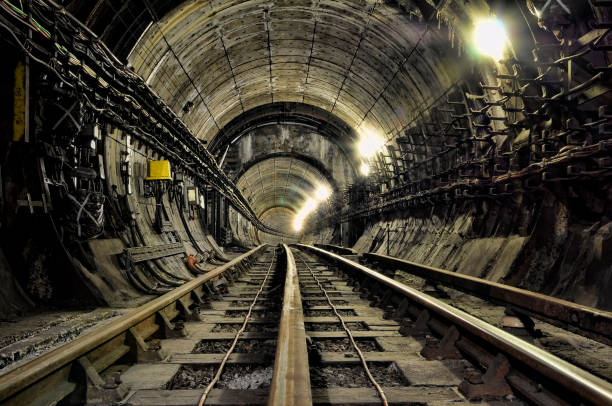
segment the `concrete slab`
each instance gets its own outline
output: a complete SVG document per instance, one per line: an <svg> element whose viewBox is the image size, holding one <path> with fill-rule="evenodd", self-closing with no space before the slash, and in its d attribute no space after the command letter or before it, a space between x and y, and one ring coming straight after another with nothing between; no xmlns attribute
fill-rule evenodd
<svg viewBox="0 0 612 406"><path fill-rule="evenodd" d="M424 386L456 386L460 384L462 379L458 377L456 372L447 367L443 362L439 361L413 360L403 360L395 362L411 385Z"/></svg>

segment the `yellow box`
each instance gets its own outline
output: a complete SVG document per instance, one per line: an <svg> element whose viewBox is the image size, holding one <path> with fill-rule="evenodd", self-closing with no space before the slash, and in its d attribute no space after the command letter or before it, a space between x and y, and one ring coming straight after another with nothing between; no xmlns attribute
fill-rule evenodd
<svg viewBox="0 0 612 406"><path fill-rule="evenodd" d="M148 171L148 176L145 180L171 180L170 164L168 160L163 160L159 161L147 161Z"/></svg>

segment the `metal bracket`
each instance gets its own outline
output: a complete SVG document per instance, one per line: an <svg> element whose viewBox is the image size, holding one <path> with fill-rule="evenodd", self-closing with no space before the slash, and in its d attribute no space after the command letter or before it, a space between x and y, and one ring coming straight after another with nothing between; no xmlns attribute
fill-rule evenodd
<svg viewBox="0 0 612 406"><path fill-rule="evenodd" d="M159 311L157 314L158 319L159 319L164 330L164 338L182 338L188 336L184 328L184 323L180 322L173 323L163 311Z"/></svg>
<svg viewBox="0 0 612 406"><path fill-rule="evenodd" d="M450 326L437 347L424 347L420 354L427 359L435 359L439 360L446 359L459 359L463 358L454 344L460 339L460 334L455 326Z"/></svg>
<svg viewBox="0 0 612 406"><path fill-rule="evenodd" d="M94 366L86 356L84 356L78 359L78 363L83 370L87 379L86 402L87 405L106 405L118 402L126 396L129 390L125 385L121 383L120 377L118 372L107 377L106 381L100 376Z"/></svg>
<svg viewBox="0 0 612 406"><path fill-rule="evenodd" d="M185 298L180 298L176 303L184 318L189 321L202 321L202 320L199 314L199 304L194 305L195 309L193 310L189 308L189 304L185 303Z"/></svg>
<svg viewBox="0 0 612 406"><path fill-rule="evenodd" d="M405 324L403 323L402 327L399 330L400 334L405 335L409 335L414 336L423 335L429 332L428 323L430 319L430 313L426 310L424 310L419 313L419 315L414 323L409 322Z"/></svg>
<svg viewBox="0 0 612 406"><path fill-rule="evenodd" d="M132 327L127 331L129 332L128 336L135 351L137 360L140 362L152 362L164 360L165 355L161 347L159 340L151 340L147 343L136 329Z"/></svg>
<svg viewBox="0 0 612 406"><path fill-rule="evenodd" d="M489 364L487 370L482 377L482 382L476 383L472 383L464 380L459 386L459 391L469 400L496 397L503 397L512 394L512 390L506 381L506 377L510 370L510 365L506 357L499 353Z"/></svg>
<svg viewBox="0 0 612 406"><path fill-rule="evenodd" d="M39 207L43 209L44 213L48 213L48 208L45 196L43 193L41 196L41 201L37 201L33 200L29 192L26 194L27 200L17 200L17 205L15 213L18 213L20 207L29 207L30 214L34 214L34 208Z"/></svg>

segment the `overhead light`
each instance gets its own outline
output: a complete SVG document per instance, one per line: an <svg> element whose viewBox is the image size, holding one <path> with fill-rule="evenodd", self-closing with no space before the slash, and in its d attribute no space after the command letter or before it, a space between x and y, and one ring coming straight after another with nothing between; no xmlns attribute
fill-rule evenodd
<svg viewBox="0 0 612 406"><path fill-rule="evenodd" d="M497 61L501 60L508 42L507 34L503 24L498 18L489 18L477 22L473 37L474 44L479 53L493 58Z"/></svg>
<svg viewBox="0 0 612 406"><path fill-rule="evenodd" d="M362 175L367 177L369 175L370 171L370 167L366 162L362 162L361 166L360 167L360 171Z"/></svg>
<svg viewBox="0 0 612 406"><path fill-rule="evenodd" d="M307 215L314 211L317 207L317 203L313 198L309 198L305 203L301 211L302 214L303 212L306 216Z"/></svg>
<svg viewBox="0 0 612 406"><path fill-rule="evenodd" d="M324 184L320 184L316 190L315 193L316 199L320 202L322 202L328 199L331 195L331 190L328 186Z"/></svg>
<svg viewBox="0 0 612 406"><path fill-rule="evenodd" d="M365 130L362 134L357 144L357 147L360 155L365 158L371 158L384 147L385 143L385 139L374 131L369 131Z"/></svg>
<svg viewBox="0 0 612 406"><path fill-rule="evenodd" d="M534 7L534 11L537 18L540 19L542 15L541 16L541 12L538 9Z"/></svg>
<svg viewBox="0 0 612 406"><path fill-rule="evenodd" d="M303 225L303 219L297 216L296 217L293 222L293 228L295 231L299 231L302 229Z"/></svg>
<svg viewBox="0 0 612 406"><path fill-rule="evenodd" d="M302 229L305 218L311 213L317 209L318 203L314 198L308 198L305 203L301 210L297 213L293 223L293 227L295 231L299 231Z"/></svg>

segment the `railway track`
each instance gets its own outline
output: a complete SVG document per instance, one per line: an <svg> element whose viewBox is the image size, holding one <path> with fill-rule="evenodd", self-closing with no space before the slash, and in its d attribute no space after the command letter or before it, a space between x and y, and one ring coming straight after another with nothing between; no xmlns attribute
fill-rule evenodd
<svg viewBox="0 0 612 406"><path fill-rule="evenodd" d="M612 405L612 384L483 321L339 255L318 248L302 245L291 248L284 246L274 249L262 246L124 316L100 332L95 331L26 364L18 370L0 376L0 404L67 404L176 405L360 405L453 404L487 399L493 404L592 405Z"/></svg>

